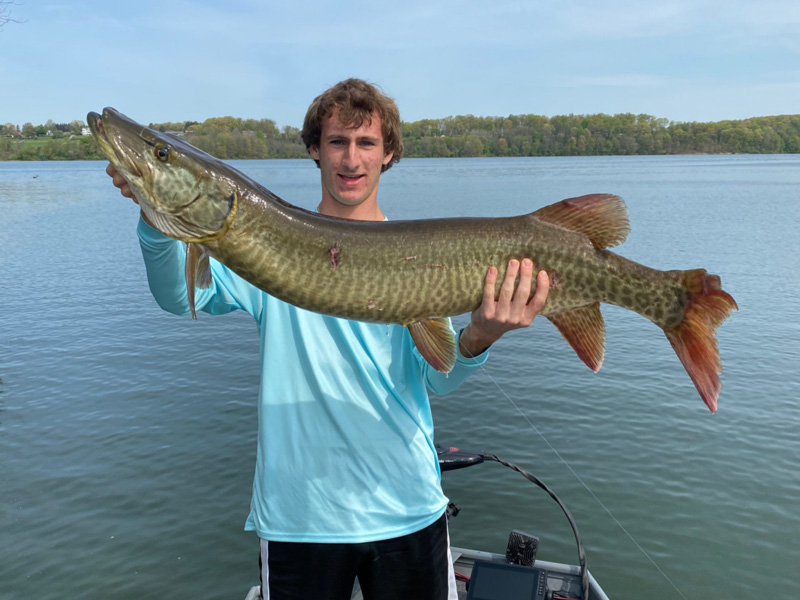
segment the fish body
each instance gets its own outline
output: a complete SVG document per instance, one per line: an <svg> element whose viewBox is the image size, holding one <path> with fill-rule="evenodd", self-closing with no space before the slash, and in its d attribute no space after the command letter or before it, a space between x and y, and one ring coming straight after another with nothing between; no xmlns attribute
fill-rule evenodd
<svg viewBox="0 0 800 600"><path fill-rule="evenodd" d="M327 314L365 321L409 324L433 316L451 316L471 311L480 304L487 265L505 265L511 259L533 258L538 269L547 270L553 282L542 314L549 316L597 302L616 304L643 314L662 327L674 325L683 317L686 291L671 274L641 266L607 250L595 247L585 235L542 221L533 214L507 218L459 218L379 222L357 222L330 218L294 207L273 206L269 211L255 203L245 203L240 221L248 226L206 245L212 255L254 285L294 305ZM574 200L597 201L596 195ZM603 195L600 200L617 199Z"/></svg>
<svg viewBox="0 0 800 600"><path fill-rule="evenodd" d="M449 372L455 360L455 343L444 318L474 310L481 303L487 267L527 258L550 275L550 291L541 313L553 322L587 365L598 371L604 355L604 325L599 309L600 302L614 304L638 312L663 329L707 405L715 412L721 384L716 329L737 305L731 296L721 289L719 278L700 269L685 271L662 271L642 266L607 249L623 242L630 229L623 200L611 194L595 194L564 200L525 215L499 218L458 218L378 222L353 221L325 216L291 205L235 169L177 138L145 128L109 107L102 114L88 113L87 122L105 155L128 182L148 221L165 234L187 243L187 286L191 308L195 286L209 286L207 256L212 256L252 284L278 298L305 309L349 319L407 325L421 354L437 369Z"/></svg>

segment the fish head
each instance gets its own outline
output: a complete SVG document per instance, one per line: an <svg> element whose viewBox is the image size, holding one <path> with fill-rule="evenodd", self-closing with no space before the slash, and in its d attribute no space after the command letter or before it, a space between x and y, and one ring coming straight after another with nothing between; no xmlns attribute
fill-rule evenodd
<svg viewBox="0 0 800 600"><path fill-rule="evenodd" d="M102 115L92 112L87 115L90 130L105 156L126 181L148 220L164 234L191 244L218 240L229 230L236 215L238 203L237 189L227 173L227 167L221 162L174 135L163 133L137 123L113 108L104 108Z"/></svg>

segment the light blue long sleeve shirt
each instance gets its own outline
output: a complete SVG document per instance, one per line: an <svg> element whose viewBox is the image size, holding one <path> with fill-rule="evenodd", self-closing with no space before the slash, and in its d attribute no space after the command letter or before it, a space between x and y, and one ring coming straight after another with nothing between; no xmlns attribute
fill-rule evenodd
<svg viewBox="0 0 800 600"><path fill-rule="evenodd" d="M441 488L428 389L440 395L454 390L487 359L488 351L476 358L458 357L454 369L446 375L433 370L418 352L406 327L362 322L326 316L295 307L262 292L212 258L212 288L196 291L196 308L209 314L224 314L240 308L255 317L260 332L261 374L258 410L258 446L251 507L245 527L267 540L300 542L355 543L387 539L413 533L436 521L448 504ZM189 313L184 273L185 253L183 244L165 236L140 220L138 232L150 288L159 306L181 316Z"/></svg>

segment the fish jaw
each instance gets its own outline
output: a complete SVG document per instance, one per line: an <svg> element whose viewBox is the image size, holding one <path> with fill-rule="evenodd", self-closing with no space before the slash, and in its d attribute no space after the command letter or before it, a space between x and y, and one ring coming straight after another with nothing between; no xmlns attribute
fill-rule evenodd
<svg viewBox="0 0 800 600"><path fill-rule="evenodd" d="M132 189L140 192L144 189L142 167L145 163L137 149L138 144L127 144L129 152L118 152L118 144L111 138L113 134L106 129L104 118L106 114L110 109L106 108L103 115L93 112L88 113L87 120L91 133L105 156L114 167L124 178Z"/></svg>

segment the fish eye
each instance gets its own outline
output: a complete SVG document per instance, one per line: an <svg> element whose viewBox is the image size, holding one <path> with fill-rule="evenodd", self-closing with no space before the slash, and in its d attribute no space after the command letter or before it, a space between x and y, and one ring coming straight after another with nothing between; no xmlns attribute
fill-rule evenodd
<svg viewBox="0 0 800 600"><path fill-rule="evenodd" d="M170 157L170 150L169 146L163 145L156 147L155 154L157 159L163 162L167 162Z"/></svg>

